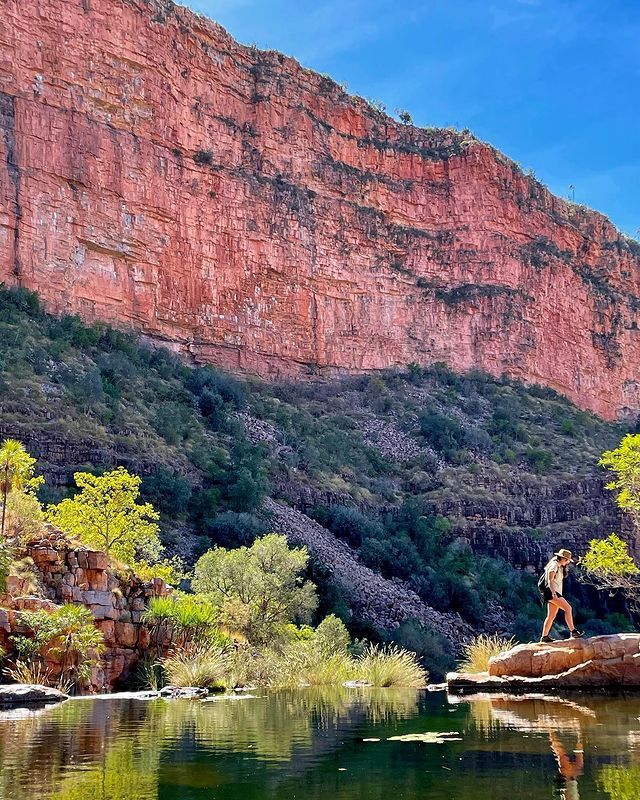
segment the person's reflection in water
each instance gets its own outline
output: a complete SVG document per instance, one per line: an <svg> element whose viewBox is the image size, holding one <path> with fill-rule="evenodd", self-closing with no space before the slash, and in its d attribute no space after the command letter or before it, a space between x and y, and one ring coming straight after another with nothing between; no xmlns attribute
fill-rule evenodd
<svg viewBox="0 0 640 800"><path fill-rule="evenodd" d="M555 731L549 730L549 736L551 747L558 765L558 773L554 780L554 789L553 796L554 800L579 800L578 779L583 773L584 767L584 754L581 733L578 733L578 739L573 758L569 756Z"/></svg>

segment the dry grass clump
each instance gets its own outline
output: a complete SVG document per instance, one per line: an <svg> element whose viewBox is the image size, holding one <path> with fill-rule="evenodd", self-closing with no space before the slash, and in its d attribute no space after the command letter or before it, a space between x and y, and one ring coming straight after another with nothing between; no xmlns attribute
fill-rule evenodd
<svg viewBox="0 0 640 800"><path fill-rule="evenodd" d="M227 668L227 654L224 647L205 641L196 643L192 642L168 655L163 662L163 667L169 684L176 687L197 687L211 689L222 689L226 687L225 675Z"/></svg>
<svg viewBox="0 0 640 800"><path fill-rule="evenodd" d="M487 672L490 658L512 648L516 643L515 636L508 639L502 637L497 634L492 635L482 634L475 637L467 644L463 647L463 659L458 663L458 668L461 672L474 673Z"/></svg>
<svg viewBox="0 0 640 800"><path fill-rule="evenodd" d="M280 689L294 689L303 686L336 686L351 680L359 680L377 687L421 687L427 684L427 673L420 665L415 654L394 645L368 645L362 656L355 658L347 652L325 652L309 643L293 643L279 651L267 649L255 653L251 648L241 649L229 654L227 665L227 686L257 685Z"/></svg>
<svg viewBox="0 0 640 800"><path fill-rule="evenodd" d="M428 677L426 670L421 666L415 654L403 648L393 645L377 645L369 644L359 659L357 659L355 672L358 679L366 681L377 687L408 687L419 688L426 685Z"/></svg>
<svg viewBox="0 0 640 800"><path fill-rule="evenodd" d="M9 663L5 670L5 674L17 683L44 686L50 686L64 690L68 688L67 684L63 685L53 679L51 670L45 667L43 663L37 661L33 662L28 662L17 660L15 662Z"/></svg>

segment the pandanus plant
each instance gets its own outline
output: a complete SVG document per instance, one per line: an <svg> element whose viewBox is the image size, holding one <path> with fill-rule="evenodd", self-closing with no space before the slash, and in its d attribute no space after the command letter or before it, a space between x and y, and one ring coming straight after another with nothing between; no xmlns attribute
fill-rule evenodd
<svg viewBox="0 0 640 800"><path fill-rule="evenodd" d="M6 439L0 448L0 489L2 496L2 513L0 529L0 542L4 542L7 500L10 491L32 491L44 480L40 477L34 477L36 459L30 456L22 443L14 439Z"/></svg>

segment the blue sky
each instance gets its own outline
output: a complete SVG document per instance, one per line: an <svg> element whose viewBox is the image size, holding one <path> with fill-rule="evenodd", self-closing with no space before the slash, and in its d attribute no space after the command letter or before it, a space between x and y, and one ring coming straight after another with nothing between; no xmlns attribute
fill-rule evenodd
<svg viewBox="0 0 640 800"><path fill-rule="evenodd" d="M389 111L408 109L417 125L466 127L510 156L560 195L567 196L572 183L576 200L607 214L623 232L640 237L640 0L341 0L181 0L186 4L223 24L238 41L282 51L309 67L348 84L349 91L383 102Z"/></svg>

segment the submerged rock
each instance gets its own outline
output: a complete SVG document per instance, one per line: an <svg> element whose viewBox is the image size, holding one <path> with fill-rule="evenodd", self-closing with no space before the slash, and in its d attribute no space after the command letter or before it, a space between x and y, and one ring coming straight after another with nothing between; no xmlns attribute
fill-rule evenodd
<svg viewBox="0 0 640 800"><path fill-rule="evenodd" d="M7 706L33 706L58 703L68 699L68 695L57 689L40 685L24 684L11 684L9 685L0 685L0 707Z"/></svg>
<svg viewBox="0 0 640 800"><path fill-rule="evenodd" d="M374 685L368 681L362 680L350 680L342 683L342 686L348 688L354 688L371 687Z"/></svg>
<svg viewBox="0 0 640 800"><path fill-rule="evenodd" d="M491 691L529 691L538 686L549 688L627 688L640 689L640 634L625 633L581 639L573 639L548 643L535 643L519 645L490 659L488 672L475 674L450 673L447 677L449 691L463 693L480 690Z"/></svg>
<svg viewBox="0 0 640 800"><path fill-rule="evenodd" d="M177 699L201 698L206 696L210 693L206 688L196 687L178 687L166 686L160 691L159 695L164 698Z"/></svg>

